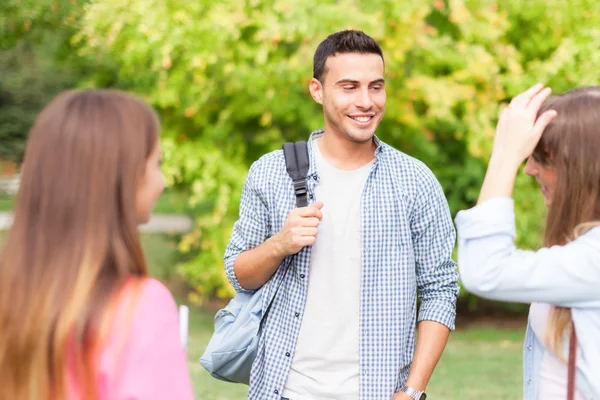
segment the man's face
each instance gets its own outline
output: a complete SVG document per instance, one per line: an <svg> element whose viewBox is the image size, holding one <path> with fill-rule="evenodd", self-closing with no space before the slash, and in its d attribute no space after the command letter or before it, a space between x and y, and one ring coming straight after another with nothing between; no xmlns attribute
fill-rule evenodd
<svg viewBox="0 0 600 400"><path fill-rule="evenodd" d="M363 143L371 140L384 114L386 102L386 96L384 80L384 64L382 58L376 54L342 53L328 58L326 62L326 73L322 83L313 78L310 86L312 97L319 103L323 105L325 120L325 130L355 143Z"/></svg>

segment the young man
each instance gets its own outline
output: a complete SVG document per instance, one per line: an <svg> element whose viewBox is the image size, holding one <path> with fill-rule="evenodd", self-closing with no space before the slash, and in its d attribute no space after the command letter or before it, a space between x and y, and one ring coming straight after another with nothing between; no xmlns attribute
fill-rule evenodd
<svg viewBox="0 0 600 400"><path fill-rule="evenodd" d="M343 31L331 35L319 45L314 57L314 78L310 84L310 94L324 108L324 129L312 133L309 140L308 207L296 208L292 182L287 173L282 150L265 155L251 166L242 194L239 219L236 223L225 256L225 270L230 281L237 291L252 291L262 287L264 309L281 283L261 332L258 355L253 365L249 391L249 399L296 400L336 399L352 400L425 399L424 391L454 325L458 277L451 256L455 241L455 233L443 191L430 170L422 163L390 147L374 136L384 114L386 102L383 55L380 46L370 37L359 31ZM416 350L417 290L421 299Z"/></svg>

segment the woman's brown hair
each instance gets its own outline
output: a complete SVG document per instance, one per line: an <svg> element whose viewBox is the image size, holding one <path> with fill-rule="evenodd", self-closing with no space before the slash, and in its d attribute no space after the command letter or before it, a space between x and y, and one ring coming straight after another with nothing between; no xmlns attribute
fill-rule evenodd
<svg viewBox="0 0 600 400"><path fill-rule="evenodd" d="M579 88L547 99L540 109L538 116L550 109L557 110L557 115L546 128L533 154L534 159L543 165L556 171L557 181L552 201L548 213L545 234L545 246L564 245L600 222L600 86ZM562 357L563 338L571 336L572 324L570 308L554 307L547 331L548 344Z"/></svg>
<svg viewBox="0 0 600 400"><path fill-rule="evenodd" d="M26 149L19 191L15 203L14 222L0 257L0 399L35 400L62 399L67 397L69 379L76 381L81 399L96 399L95 352L102 337L102 327L111 309L110 304L126 281L139 281L148 274L137 229L136 212L136 190L145 170L146 160L158 143L159 123L153 110L138 99L121 92L105 90L67 91L53 100L40 114L31 130ZM75 376L69 377L67 365L74 366Z"/></svg>

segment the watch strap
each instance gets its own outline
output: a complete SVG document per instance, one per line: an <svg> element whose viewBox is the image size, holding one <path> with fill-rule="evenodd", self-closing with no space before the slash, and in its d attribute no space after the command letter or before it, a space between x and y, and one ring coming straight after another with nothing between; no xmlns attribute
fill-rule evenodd
<svg viewBox="0 0 600 400"><path fill-rule="evenodd" d="M400 391L405 393L413 399L415 400L419 400L422 398L425 393L424 391L420 391L411 387L404 385L401 389Z"/></svg>

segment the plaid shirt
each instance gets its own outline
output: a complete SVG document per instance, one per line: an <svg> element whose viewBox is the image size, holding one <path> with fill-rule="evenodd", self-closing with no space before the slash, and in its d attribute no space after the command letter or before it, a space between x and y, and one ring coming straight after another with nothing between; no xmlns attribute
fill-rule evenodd
<svg viewBox="0 0 600 400"><path fill-rule="evenodd" d="M421 162L398 151L376 138L375 161L363 190L361 203L362 261L360 303L360 400L389 400L407 379L415 347L415 326L417 319L417 290L421 301L418 320L432 320L454 329L456 299L459 291L456 266L451 257L455 242L455 232L442 188L430 170ZM308 245L295 256L286 257L274 275L264 286L263 309L265 309L280 283L282 284L272 305L261 332L257 357L253 365L249 391L249 400L280 400L294 354L306 301L311 250ZM237 291L244 291L235 276L234 261L241 252L255 248L281 229L289 213L295 206L295 196L291 179L287 173L283 153L280 149L265 155L253 164L246 179L241 198L239 220L235 223L230 241L225 252L225 270L229 280ZM312 133L308 145L310 165L308 176L309 203L314 202L315 187L319 184L312 147L312 139L323 134L323 129Z"/></svg>

